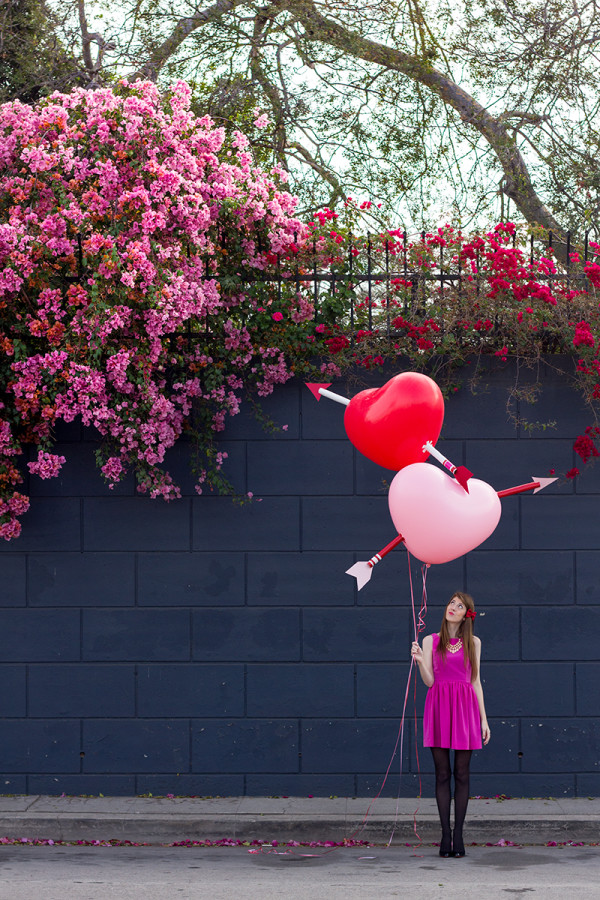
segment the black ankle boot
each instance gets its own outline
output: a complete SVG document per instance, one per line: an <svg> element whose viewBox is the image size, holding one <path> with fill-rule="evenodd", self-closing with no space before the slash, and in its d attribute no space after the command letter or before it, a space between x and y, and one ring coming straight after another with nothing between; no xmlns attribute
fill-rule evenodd
<svg viewBox="0 0 600 900"><path fill-rule="evenodd" d="M453 856L452 849L452 836L450 832L446 837L443 833L441 839L439 853L440 857L449 858Z"/></svg>

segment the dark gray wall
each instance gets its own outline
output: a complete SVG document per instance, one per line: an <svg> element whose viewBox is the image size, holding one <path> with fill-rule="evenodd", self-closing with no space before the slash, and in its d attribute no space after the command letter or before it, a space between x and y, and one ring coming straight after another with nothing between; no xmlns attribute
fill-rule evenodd
<svg viewBox="0 0 600 900"><path fill-rule="evenodd" d="M242 508L219 496L196 496L187 469L188 448L184 443L169 454L169 468L181 482L186 496L170 504L136 496L133 478L109 492L94 468L92 437L77 426L63 426L60 449L68 459L59 479L26 483L33 500L19 540L0 547L1 598L0 627L0 784L4 793L362 795L377 791L394 747L406 683L412 620L406 552L398 549L375 569L371 583L358 594L345 570L357 559L367 559L394 536L383 481L392 475L359 456L345 437L342 407L324 399L318 404L302 384L282 386L264 407L286 429L271 437L245 413L233 420L222 442L229 454L228 473L240 491L252 490L259 501ZM438 629L443 605L454 588L466 588L474 595L479 612L476 625L483 642L483 681L493 741L474 757L472 793L482 795L600 795L600 596L597 574L600 563L600 468L590 468L578 479L537 495L504 499L501 523L487 543L461 560L429 569L427 633ZM507 389L515 371L493 372L477 396L463 388L447 402L441 451L499 489L575 465L571 441L589 422L576 394L547 368L540 402L519 410L530 421L556 420L556 428L532 432L509 421L506 411ZM411 713L405 731L402 793L415 795L421 766L424 794L432 794L430 754L420 748L418 765ZM397 794L399 766L395 761L384 794ZM417 709L422 710L425 692L418 686ZM420 574L418 563L413 573L417 597Z"/></svg>

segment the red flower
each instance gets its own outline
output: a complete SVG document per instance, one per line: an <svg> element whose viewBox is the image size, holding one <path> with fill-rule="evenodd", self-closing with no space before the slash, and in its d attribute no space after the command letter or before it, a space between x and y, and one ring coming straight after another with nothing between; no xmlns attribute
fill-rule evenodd
<svg viewBox="0 0 600 900"><path fill-rule="evenodd" d="M573 479L580 474L580 472L578 468L575 467L566 472L566 477L570 479Z"/></svg>

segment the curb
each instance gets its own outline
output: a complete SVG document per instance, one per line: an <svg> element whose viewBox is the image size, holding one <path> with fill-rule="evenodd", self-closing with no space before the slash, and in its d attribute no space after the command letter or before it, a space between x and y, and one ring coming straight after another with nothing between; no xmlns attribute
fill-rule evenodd
<svg viewBox="0 0 600 900"><path fill-rule="evenodd" d="M204 817L174 814L170 816L96 814L89 816L64 812L57 815L16 813L0 815L0 835L14 839L26 837L67 841L113 839L156 844L187 840L217 840L228 838L243 841L342 841L346 838L374 843L411 844L418 842L413 816L372 815L363 828L363 819L354 819L341 816L318 816L253 814ZM467 817L464 840L468 843L496 843L503 840L519 843L543 845L550 841L594 843L600 841L600 823L597 816L563 816L555 818L534 815L517 818ZM425 843L439 841L439 821L436 816L425 814L416 818L416 829L419 839Z"/></svg>

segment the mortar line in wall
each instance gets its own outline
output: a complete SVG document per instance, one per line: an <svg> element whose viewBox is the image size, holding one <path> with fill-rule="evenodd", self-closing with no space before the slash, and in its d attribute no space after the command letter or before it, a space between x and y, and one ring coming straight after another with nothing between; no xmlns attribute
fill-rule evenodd
<svg viewBox="0 0 600 900"><path fill-rule="evenodd" d="M80 768L79 773L84 775L83 769L84 759L81 755L84 751L83 749L84 745L84 724L83 719L80 718L79 723L80 737Z"/></svg>
<svg viewBox="0 0 600 900"><path fill-rule="evenodd" d="M85 541L84 518L84 513L85 509L84 504L84 499L82 496L80 499L80 552L83 553L85 549Z"/></svg>
<svg viewBox="0 0 600 900"><path fill-rule="evenodd" d="M298 763L297 774L303 774L303 759L302 754L303 750L302 737L302 717L299 717L297 721L298 729Z"/></svg>
<svg viewBox="0 0 600 900"><path fill-rule="evenodd" d="M574 549L572 557L572 562L573 590L574 604L578 605L578 593L577 570L577 551Z"/></svg>
<svg viewBox="0 0 600 900"><path fill-rule="evenodd" d="M193 552L193 541L194 537L193 532L193 526L194 518L193 516L194 500L193 496L190 500L189 511L189 552Z"/></svg>
<svg viewBox="0 0 600 900"><path fill-rule="evenodd" d="M299 661L300 663L304 662L304 657L303 624L303 615L304 611L301 606L299 609Z"/></svg>
<svg viewBox="0 0 600 900"><path fill-rule="evenodd" d="M244 664L243 681L243 717L247 718L248 711L247 706L247 700L248 678L248 667L247 663Z"/></svg>
<svg viewBox="0 0 600 900"><path fill-rule="evenodd" d="M139 568L139 555L136 551L134 554L134 607L137 607L139 604L139 582L138 578Z"/></svg>
<svg viewBox="0 0 600 900"><path fill-rule="evenodd" d="M79 608L79 620L80 618L79 627L80 632L79 645L79 662L83 661L83 655L82 651L84 643L84 613L83 608Z"/></svg>
<svg viewBox="0 0 600 900"><path fill-rule="evenodd" d="M522 620L522 606L518 606L518 623L519 645L519 661L522 662L523 660L523 649Z"/></svg>
<svg viewBox="0 0 600 900"><path fill-rule="evenodd" d="M298 519L299 533L299 549L302 554L303 550L303 498L301 495L299 498L299 515Z"/></svg>

